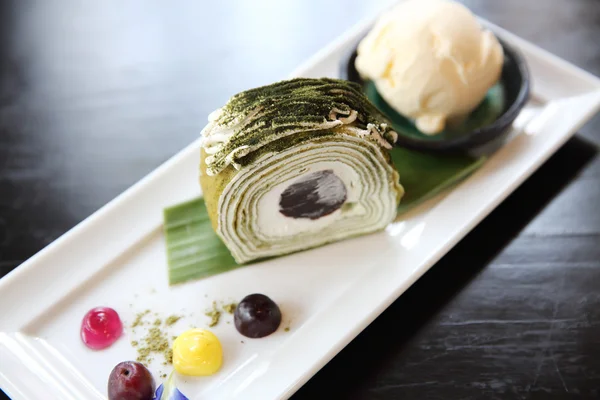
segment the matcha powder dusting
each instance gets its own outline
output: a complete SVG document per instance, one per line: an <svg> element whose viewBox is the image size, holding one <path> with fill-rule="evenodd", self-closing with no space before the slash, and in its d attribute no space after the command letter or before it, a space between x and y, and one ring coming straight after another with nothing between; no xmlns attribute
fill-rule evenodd
<svg viewBox="0 0 600 400"><path fill-rule="evenodd" d="M143 319L146 315L150 313L150 310L144 310L146 311L137 314L135 319L131 326L133 328L137 327L138 326L143 325Z"/></svg>
<svg viewBox="0 0 600 400"><path fill-rule="evenodd" d="M137 349L138 354L137 361L147 366L151 363L156 355L163 355L164 359L163 365L172 364L172 351L168 332L162 329L163 322L160 318L156 318L147 332L145 336L138 340L131 341L131 345ZM138 314L132 325L132 328L139 326L144 325L143 318L151 312L147 310ZM181 318L177 316L170 316L164 321L164 325L168 327L176 323Z"/></svg>
<svg viewBox="0 0 600 400"><path fill-rule="evenodd" d="M165 321L165 325L167 326L171 326L173 325L181 319L181 316L171 315L173 316L169 316Z"/></svg>
<svg viewBox="0 0 600 400"><path fill-rule="evenodd" d="M159 327L153 327L148 330L147 335L141 340L144 344L137 348L138 354L137 361L146 364L150 363L152 360L151 355L156 354L163 354L167 363L172 363L172 356L170 344L166 333L162 331Z"/></svg>
<svg viewBox="0 0 600 400"><path fill-rule="evenodd" d="M223 306L223 310L228 313L230 314L234 314L235 310L237 306L237 304L235 303L231 303Z"/></svg>
<svg viewBox="0 0 600 400"><path fill-rule="evenodd" d="M221 316L221 312L217 309L216 302L213 302L213 309L206 312L205 315L211 318L211 320L208 326L212 327L216 326L219 322Z"/></svg>

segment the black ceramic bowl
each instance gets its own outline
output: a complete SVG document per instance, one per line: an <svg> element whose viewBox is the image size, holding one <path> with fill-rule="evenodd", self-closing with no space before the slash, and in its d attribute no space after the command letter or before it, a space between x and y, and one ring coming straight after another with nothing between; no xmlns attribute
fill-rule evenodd
<svg viewBox="0 0 600 400"><path fill-rule="evenodd" d="M530 75L525 60L519 52L505 42L498 38L504 50L504 61L500 81L489 91L487 96L462 126L454 130L446 130L439 134L429 136L420 132L411 121L397 113L379 95L373 83L362 80L355 67L355 62L359 40L342 59L340 67L341 78L359 83L370 100L389 118L398 134L397 145L411 149L441 153L464 153L474 151L493 142L501 142L509 132L511 125L529 99L530 87Z"/></svg>

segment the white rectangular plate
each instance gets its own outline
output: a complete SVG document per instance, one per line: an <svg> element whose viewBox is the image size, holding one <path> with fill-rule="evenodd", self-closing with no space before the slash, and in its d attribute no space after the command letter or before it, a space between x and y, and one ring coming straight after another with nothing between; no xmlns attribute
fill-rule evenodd
<svg viewBox="0 0 600 400"><path fill-rule="evenodd" d="M365 236L243 268L225 274L169 288L161 217L163 208L199 195L197 180L199 145L195 142L0 281L0 386L15 400L61 399L105 399L107 377L116 363L137 357L129 341L139 339L144 329L126 329L125 337L105 351L93 352L84 347L79 338L80 320L88 309L101 305L115 308L129 327L136 313L149 308L163 317L176 312L186 316L170 329L174 336L190 326L205 327L209 319L203 314L213 301L231 301L255 292L266 293L280 304L289 333L282 329L262 340L243 340L230 323L229 314L213 329L223 342L225 362L220 372L212 377L179 380L180 388L190 399L287 399L424 273L566 141L578 128L597 112L600 105L600 80L499 28L491 26L498 35L524 52L533 76L533 98L514 124L512 139L498 151L474 174L452 190L427 202L381 233ZM322 51L292 75L311 77L336 77L340 58L373 21L366 21ZM169 371L158 357L151 369L156 377Z"/></svg>

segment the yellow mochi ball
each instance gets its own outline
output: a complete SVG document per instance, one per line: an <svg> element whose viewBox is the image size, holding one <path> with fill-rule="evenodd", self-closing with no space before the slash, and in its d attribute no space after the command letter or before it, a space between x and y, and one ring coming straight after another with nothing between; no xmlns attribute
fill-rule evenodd
<svg viewBox="0 0 600 400"><path fill-rule="evenodd" d="M192 329L183 333L177 337L173 344L173 364L176 371L181 374L192 376L205 376L214 374L220 369L223 359L223 354L222 347L219 340L212 332L202 329Z"/></svg>

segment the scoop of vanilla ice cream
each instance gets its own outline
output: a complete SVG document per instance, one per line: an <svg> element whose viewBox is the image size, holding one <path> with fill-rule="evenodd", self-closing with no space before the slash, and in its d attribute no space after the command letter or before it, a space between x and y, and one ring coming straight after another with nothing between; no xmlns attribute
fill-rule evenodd
<svg viewBox="0 0 600 400"><path fill-rule="evenodd" d="M355 67L361 76L374 82L379 93L391 107L401 114L413 120L420 131L427 134L439 133L446 126L461 121L480 104L487 92L500 78L504 56L502 48L495 36L490 32L482 29L475 17L465 6L450 0L407 0L381 16L368 35L359 43Z"/></svg>

